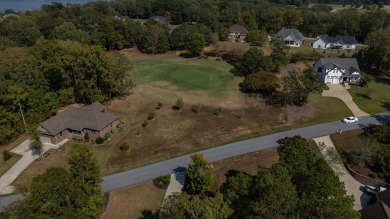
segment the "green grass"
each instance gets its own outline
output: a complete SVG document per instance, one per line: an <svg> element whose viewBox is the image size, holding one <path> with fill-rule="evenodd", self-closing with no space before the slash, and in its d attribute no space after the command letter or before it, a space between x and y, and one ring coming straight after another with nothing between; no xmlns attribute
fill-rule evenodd
<svg viewBox="0 0 390 219"><path fill-rule="evenodd" d="M315 114L308 120L304 122L306 126L319 124L328 122L333 121L340 120L344 118L352 115L352 112L350 110L340 99L331 97L325 97L318 95L311 95L309 98L309 102L315 109Z"/></svg>
<svg viewBox="0 0 390 219"><path fill-rule="evenodd" d="M132 76L136 84L150 83L156 86L162 86L166 89L170 89L184 91L197 90L209 92L211 94L219 94L233 89L237 89L237 86L234 86L234 78L233 74L229 72L233 67L227 63L208 60L188 59L181 58L161 59L163 58L156 60L141 60L134 63L134 69ZM162 81L168 82L168 85L160 82Z"/></svg>
<svg viewBox="0 0 390 219"><path fill-rule="evenodd" d="M357 86L352 88L348 90L352 96L354 101L359 107L359 108L368 113L373 114L379 113L388 111L382 106L382 101L390 101L390 88L389 81L382 79L377 78L376 80L370 83L368 87L361 87Z"/></svg>

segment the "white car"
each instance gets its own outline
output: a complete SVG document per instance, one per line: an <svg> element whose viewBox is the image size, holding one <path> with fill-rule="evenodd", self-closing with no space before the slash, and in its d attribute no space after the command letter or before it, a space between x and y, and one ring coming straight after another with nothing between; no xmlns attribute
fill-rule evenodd
<svg viewBox="0 0 390 219"><path fill-rule="evenodd" d="M343 119L343 122L346 123L351 123L359 121L358 120L358 118L356 117L351 117L353 116Z"/></svg>

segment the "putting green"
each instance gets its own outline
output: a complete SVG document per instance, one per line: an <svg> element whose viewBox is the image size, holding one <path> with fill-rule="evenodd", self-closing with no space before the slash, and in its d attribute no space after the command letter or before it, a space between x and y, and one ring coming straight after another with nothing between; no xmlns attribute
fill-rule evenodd
<svg viewBox="0 0 390 219"><path fill-rule="evenodd" d="M199 60L179 58L174 59L158 60L142 60L134 61L134 70L132 73L132 77L136 84L144 84L146 83L158 86L160 81L168 82L169 86L163 86L167 88L179 90L202 90L214 93L220 93L229 90L233 88L236 89L234 85L234 76L229 72L233 67L225 62L221 62L204 60Z"/></svg>

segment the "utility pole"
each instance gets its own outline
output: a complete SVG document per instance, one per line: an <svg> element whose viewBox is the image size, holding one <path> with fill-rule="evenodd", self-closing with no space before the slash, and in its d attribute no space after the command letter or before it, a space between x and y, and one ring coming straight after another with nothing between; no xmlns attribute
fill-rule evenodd
<svg viewBox="0 0 390 219"><path fill-rule="evenodd" d="M28 133L27 128L24 116L23 111L21 106L20 101L18 103L20 110L24 125L26 132L27 134L27 131Z"/></svg>

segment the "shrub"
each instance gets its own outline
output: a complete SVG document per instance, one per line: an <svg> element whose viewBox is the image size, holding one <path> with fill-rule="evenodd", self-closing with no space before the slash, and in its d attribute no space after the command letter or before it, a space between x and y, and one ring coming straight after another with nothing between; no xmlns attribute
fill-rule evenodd
<svg viewBox="0 0 390 219"><path fill-rule="evenodd" d="M157 181L165 185L171 184L170 183L170 177L171 179L170 175L165 175L167 176L161 176L157 178Z"/></svg>
<svg viewBox="0 0 390 219"><path fill-rule="evenodd" d="M106 140L110 138L111 138L111 133L109 131L107 134L106 132L104 139Z"/></svg>
<svg viewBox="0 0 390 219"><path fill-rule="evenodd" d="M176 110L182 110L182 109L184 105L184 100L183 102L182 98L180 98L178 99L177 100L175 104L174 107Z"/></svg>
<svg viewBox="0 0 390 219"><path fill-rule="evenodd" d="M192 105L191 107L191 111L199 115L200 114L202 109L202 105L200 104L196 104L198 105Z"/></svg>
<svg viewBox="0 0 390 219"><path fill-rule="evenodd" d="M101 137L97 137L99 138L96 138L95 142L98 144L102 144L104 141L105 140Z"/></svg>
<svg viewBox="0 0 390 219"><path fill-rule="evenodd" d="M149 124L148 120L146 119L145 119L142 125L143 127L147 127Z"/></svg>
<svg viewBox="0 0 390 219"><path fill-rule="evenodd" d="M120 144L120 148L122 151L126 151L130 148L130 144L127 142L122 142L121 146Z"/></svg>
<svg viewBox="0 0 390 219"><path fill-rule="evenodd" d="M384 177L383 173L379 172L380 173L377 173L378 178L383 179Z"/></svg>
<svg viewBox="0 0 390 219"><path fill-rule="evenodd" d="M155 117L155 113L154 112L150 112L147 118L149 120L153 120Z"/></svg>
<svg viewBox="0 0 390 219"><path fill-rule="evenodd" d="M158 104L158 107L156 108L161 109L163 105L163 103L159 102L158 102L157 106Z"/></svg>
<svg viewBox="0 0 390 219"><path fill-rule="evenodd" d="M8 150L4 150L2 153L3 157L4 162L5 161L9 160L12 156L12 155Z"/></svg>
<svg viewBox="0 0 390 219"><path fill-rule="evenodd" d="M87 131L84 135L84 140L87 141L90 139L89 134Z"/></svg>
<svg viewBox="0 0 390 219"><path fill-rule="evenodd" d="M378 174L374 172L372 173L370 173L369 176L374 179L378 178Z"/></svg>

